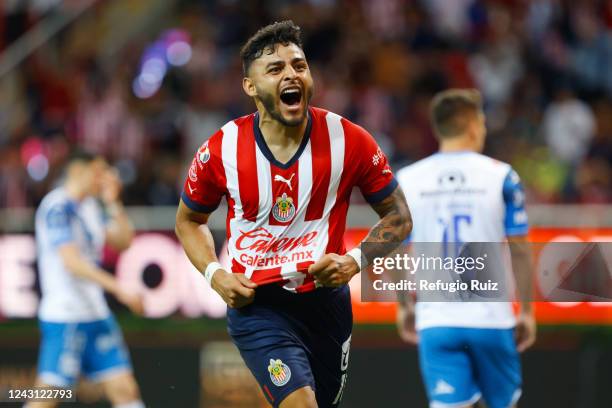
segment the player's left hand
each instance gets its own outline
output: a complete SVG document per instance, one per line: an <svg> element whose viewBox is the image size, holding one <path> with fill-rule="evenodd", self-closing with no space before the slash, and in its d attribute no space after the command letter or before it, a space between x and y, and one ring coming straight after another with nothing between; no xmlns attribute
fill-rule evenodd
<svg viewBox="0 0 612 408"><path fill-rule="evenodd" d="M353 257L345 255L343 256L333 253L328 253L309 267L308 271L315 279L318 282L324 286L338 287L348 283L353 276L359 272L359 266Z"/></svg>
<svg viewBox="0 0 612 408"><path fill-rule="evenodd" d="M536 322L533 313L522 313L518 316L515 331L515 339L518 351L521 352L525 351L528 348L535 342L536 336Z"/></svg>

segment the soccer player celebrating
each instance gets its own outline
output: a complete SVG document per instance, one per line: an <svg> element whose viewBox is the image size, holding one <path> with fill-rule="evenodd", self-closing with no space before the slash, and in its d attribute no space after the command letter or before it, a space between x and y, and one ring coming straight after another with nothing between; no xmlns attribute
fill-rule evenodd
<svg viewBox="0 0 612 408"><path fill-rule="evenodd" d="M483 149L486 133L480 95L477 90L449 90L434 96L431 113L434 130L440 144L439 152L399 171L398 180L401 186L411 187L406 193L414 216L422 222L412 230L411 239L415 244L438 242L443 245L476 242L509 242L513 268L521 300L521 310L517 321L509 302L417 302L415 306L407 296L400 305L398 316L398 327L400 335L404 340L418 344L421 370L431 407L470 407L482 398L489 408L513 407L521 393L521 378L518 352L527 349L535 340L535 323L530 302L531 280L531 260L526 238L528 230L527 217L524 207L524 193L518 176L509 165L479 154Z"/></svg>
<svg viewBox="0 0 612 408"><path fill-rule="evenodd" d="M82 152L74 155L67 165L65 183L45 195L36 214L36 235L39 271L42 295L39 314L42 339L39 356L37 386L72 387L81 374L101 384L114 408L140 408L144 406L140 399L138 387L132 373L128 352L119 328L108 307L102 291L106 290L136 313L142 313L143 306L140 296L127 292L120 287L114 277L98 267L97 263L101 260L103 245L107 244L118 250L127 249L134 232L119 199L120 182L117 176L103 160ZM53 402L39 402L27 406L44 407L55 406ZM94 196L98 196L104 204L105 213Z"/></svg>
<svg viewBox="0 0 612 408"><path fill-rule="evenodd" d="M190 260L228 304L229 333L269 402L276 407L336 407L340 402L346 381L352 324L352 314L348 282L360 270L361 252L357 247L345 254L343 236L351 191L356 185L381 218L365 239L376 242L401 242L411 230L411 220L405 198L374 139L363 129L336 114L309 105L313 92L313 81L302 47L299 28L289 20L262 28L246 42L241 53L244 72L243 91L255 101L257 112L229 122L202 145L192 162L176 217L176 232ZM227 234L232 270L226 271L218 264L211 234L206 225L210 213L216 209L224 195L228 203ZM363 258L371 260L373 255L364 251Z"/></svg>

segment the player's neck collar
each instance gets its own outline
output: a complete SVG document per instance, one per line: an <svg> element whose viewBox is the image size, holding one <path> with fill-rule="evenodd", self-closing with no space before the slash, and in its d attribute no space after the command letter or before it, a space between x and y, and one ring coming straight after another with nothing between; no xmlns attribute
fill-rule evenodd
<svg viewBox="0 0 612 408"><path fill-rule="evenodd" d="M282 163L275 158L268 146L259 127L259 114L257 111L254 116L253 127L254 136L257 144L261 152L272 165L284 169L288 169L298 160L306 147L310 138L312 126L312 116L309 109L307 116L307 124L304 135L297 150L288 162Z"/></svg>
<svg viewBox="0 0 612 408"><path fill-rule="evenodd" d="M60 186L60 188L70 204L76 209L85 198L84 196L82 197L75 195L74 191L64 184L65 185Z"/></svg>
<svg viewBox="0 0 612 408"><path fill-rule="evenodd" d="M436 152L435 154L438 155L447 155L466 154L475 153L474 151L467 149L461 149L461 150L441 151Z"/></svg>

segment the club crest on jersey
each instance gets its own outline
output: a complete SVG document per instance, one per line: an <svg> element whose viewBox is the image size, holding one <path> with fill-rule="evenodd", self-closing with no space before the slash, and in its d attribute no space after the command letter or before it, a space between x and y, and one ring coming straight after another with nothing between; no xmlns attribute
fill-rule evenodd
<svg viewBox="0 0 612 408"><path fill-rule="evenodd" d="M294 217L296 210L291 197L288 197L285 192L281 197L277 197L276 202L272 209L272 214L275 219L280 222L288 222Z"/></svg>
<svg viewBox="0 0 612 408"><path fill-rule="evenodd" d="M270 374L270 378L273 384L280 387L286 384L290 380L291 376L291 372L290 368L279 359L270 359L269 362L268 370Z"/></svg>

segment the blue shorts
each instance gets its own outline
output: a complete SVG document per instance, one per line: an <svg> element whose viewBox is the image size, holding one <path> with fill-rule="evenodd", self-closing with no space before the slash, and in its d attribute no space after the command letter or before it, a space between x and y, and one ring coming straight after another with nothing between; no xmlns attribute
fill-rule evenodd
<svg viewBox="0 0 612 408"><path fill-rule="evenodd" d="M91 322L77 323L63 323L40 321L41 338L41 345L39 355L38 374L42 381L49 385L66 387L74 384L81 375L95 381L100 381L121 372L131 372L131 365L128 352L119 327L112 316L106 319Z"/></svg>
<svg viewBox="0 0 612 408"><path fill-rule="evenodd" d="M519 356L515 345L513 329L491 329L440 327L422 329L419 333L419 355L421 370L431 408L446 408L462 406L474 403L482 397L489 408L509 408L519 399L521 392L521 370Z"/></svg>
<svg viewBox="0 0 612 408"><path fill-rule="evenodd" d="M254 303L239 309L228 308L228 331L247 365L257 380L270 404L276 407L292 392L305 386L311 386L315 393L319 408L337 407L340 402L346 384L352 325L352 313L349 287L345 286L338 288L319 288L311 292L299 294L292 293L275 284L257 288Z"/></svg>

